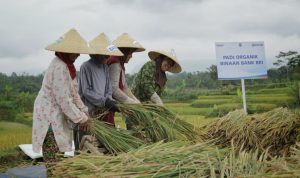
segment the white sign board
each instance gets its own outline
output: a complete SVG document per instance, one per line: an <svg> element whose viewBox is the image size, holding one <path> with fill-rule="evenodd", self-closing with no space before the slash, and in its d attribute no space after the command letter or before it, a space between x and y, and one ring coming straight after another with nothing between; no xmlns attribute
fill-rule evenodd
<svg viewBox="0 0 300 178"><path fill-rule="evenodd" d="M267 73L265 57L264 42L215 42L216 51L218 78L220 80L229 80L244 79L248 79L267 78Z"/></svg>

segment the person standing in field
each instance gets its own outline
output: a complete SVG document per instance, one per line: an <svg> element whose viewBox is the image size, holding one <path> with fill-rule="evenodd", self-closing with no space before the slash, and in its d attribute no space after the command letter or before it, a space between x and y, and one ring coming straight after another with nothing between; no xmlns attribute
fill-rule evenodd
<svg viewBox="0 0 300 178"><path fill-rule="evenodd" d="M132 93L126 82L125 73L125 63L128 63L131 58L132 58L132 54L135 52L140 52L145 51L145 48L144 48L136 41L131 38L127 33L124 33L118 37L114 42L113 40L113 44L115 44L124 55L125 56L111 56L108 61L109 69L109 74L112 85L113 97L116 100L123 103L135 104L140 102Z"/></svg>
<svg viewBox="0 0 300 178"><path fill-rule="evenodd" d="M139 104L140 102L132 93L130 89L127 84L125 76L125 63L128 63L131 58L132 58L132 54L135 52L140 52L145 51L145 48L136 41L126 33L124 33L118 37L113 42L119 49L124 55L125 56L111 56L108 61L110 79L112 84L113 98L119 102L123 103L132 104ZM128 119L128 118L125 119L127 130L131 129L132 125Z"/></svg>
<svg viewBox="0 0 300 178"><path fill-rule="evenodd" d="M80 54L88 54L90 51L86 41L85 41L75 29L71 29L55 42L47 47L45 50L54 51L56 56L52 61L45 74L42 85L34 104L32 136L33 151L39 153L42 148L43 153L43 157L47 167L59 160L58 154L61 152L65 152L72 151L72 128L70 128L70 123L78 123L82 129L87 130L89 129L89 119L87 107L82 102L78 93L78 85L76 79L76 70L74 64L73 64ZM51 175L51 171L47 173Z"/></svg>
<svg viewBox="0 0 300 178"><path fill-rule="evenodd" d="M112 98L112 89L110 80L109 75L109 70L107 65L107 61L110 55L119 56L123 56L122 52L118 50L118 48L110 42L107 36L103 33L102 33L96 37L89 43L92 53L90 56L92 58L82 64L80 69L79 94L82 100L87 107L89 112L92 117L96 117L101 114L102 114L107 110L110 112L102 118L101 117L101 121L113 126L115 125L114 116L113 118L114 112L120 112L115 102ZM80 129L75 129L74 134L75 146L78 150L80 143L83 136L89 134Z"/></svg>
<svg viewBox="0 0 300 178"><path fill-rule="evenodd" d="M137 74L133 81L132 88L133 94L142 102L146 102L150 101L158 105L164 105L160 97L164 90L167 79L166 75L166 71L173 73L177 73L181 72L181 67L175 54L174 50L169 51L158 50L160 51L150 51L148 54L151 60L145 64L143 66Z"/></svg>

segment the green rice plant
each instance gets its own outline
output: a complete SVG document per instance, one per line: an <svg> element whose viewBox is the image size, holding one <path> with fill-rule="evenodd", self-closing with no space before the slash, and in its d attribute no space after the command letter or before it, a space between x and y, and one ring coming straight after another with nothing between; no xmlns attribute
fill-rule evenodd
<svg viewBox="0 0 300 178"><path fill-rule="evenodd" d="M246 82L247 88L247 90L259 90L263 88L282 88L289 87L287 86L291 83L287 82L283 82L285 83L271 83L261 84L257 84L247 85L247 84Z"/></svg>
<svg viewBox="0 0 300 178"><path fill-rule="evenodd" d="M207 125L207 124L212 122L215 118L206 118L205 116L197 115L181 115L181 119L195 126L196 127L201 127Z"/></svg>
<svg viewBox="0 0 300 178"><path fill-rule="evenodd" d="M181 115L200 115L205 116L212 112L213 110L213 108L201 108L185 107L173 107L175 108L166 107L169 109L173 112L178 114Z"/></svg>
<svg viewBox="0 0 300 178"><path fill-rule="evenodd" d="M172 109L171 108L185 107L189 107L190 103L175 102L171 102L173 103L165 103L165 107Z"/></svg>
<svg viewBox="0 0 300 178"><path fill-rule="evenodd" d="M257 90L251 90L246 92L249 94L271 94L269 93L276 94L280 94L287 93L287 92L289 89L289 87L284 87L280 88L265 88Z"/></svg>
<svg viewBox="0 0 300 178"><path fill-rule="evenodd" d="M297 103L297 98L290 96L274 96L271 95L263 97L261 95L260 97L254 96L248 96L246 100L250 103L265 103L276 104L278 106L290 106L295 105L296 101Z"/></svg>
<svg viewBox="0 0 300 178"><path fill-rule="evenodd" d="M232 99L202 99L200 100L196 100L193 102L191 104L192 107L213 107L211 106L227 103L231 103L232 101Z"/></svg>
<svg viewBox="0 0 300 178"><path fill-rule="evenodd" d="M31 128L25 125L16 123L8 122L0 122L0 156L2 153L15 148L20 144L32 143L31 142L31 135L32 133Z"/></svg>
<svg viewBox="0 0 300 178"><path fill-rule="evenodd" d="M220 117L225 115L231 111L242 108L242 104L240 103L224 103L226 104L215 105L212 112L211 112L207 115L205 116L210 117Z"/></svg>
<svg viewBox="0 0 300 178"><path fill-rule="evenodd" d="M263 98L278 97L284 97L291 96L286 93L269 93L267 94L252 94L246 95L246 97L253 98Z"/></svg>
<svg viewBox="0 0 300 178"><path fill-rule="evenodd" d="M135 148L137 148L143 144L145 143L141 140L133 136L125 130L121 130L114 127L108 125L96 119L93 119L91 125L91 134L95 136L105 147L111 154L116 154L120 152L126 152Z"/></svg>
<svg viewBox="0 0 300 178"><path fill-rule="evenodd" d="M202 96L198 96L198 99L201 99L199 100L204 99L202 100L209 99L233 99L237 97L237 95L214 95L204 96L200 95Z"/></svg>
<svg viewBox="0 0 300 178"><path fill-rule="evenodd" d="M278 106L274 104L261 103L257 103L259 104L249 104L247 107L247 112L250 113L257 113L266 112L276 108Z"/></svg>

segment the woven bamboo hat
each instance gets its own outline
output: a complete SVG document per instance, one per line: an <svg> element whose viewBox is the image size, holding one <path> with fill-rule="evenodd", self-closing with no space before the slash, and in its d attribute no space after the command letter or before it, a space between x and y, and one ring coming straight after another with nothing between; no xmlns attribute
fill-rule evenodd
<svg viewBox="0 0 300 178"><path fill-rule="evenodd" d="M117 39L113 41L113 44L117 46L119 48L132 48L137 49L133 52L140 52L145 51L145 48L141 45L135 40L130 36L129 35L128 33L124 33L118 37L117 38Z"/></svg>
<svg viewBox="0 0 300 178"><path fill-rule="evenodd" d="M167 57L173 61L174 61L174 65L167 71L174 73L178 73L182 71L180 70L182 70L177 58L174 50L172 48L170 51L164 50L159 50L151 51L148 53L148 57L149 56L151 60L156 60L158 56L162 55Z"/></svg>
<svg viewBox="0 0 300 178"><path fill-rule="evenodd" d="M97 54L113 56L123 56L123 54L115 45L111 43L107 36L103 33L101 33L91 41L90 40L89 45L91 50L91 54Z"/></svg>
<svg viewBox="0 0 300 178"><path fill-rule="evenodd" d="M57 40L56 41L45 48L46 50L60 52L70 53L89 54L90 52L90 50L87 43L76 30L72 28Z"/></svg>

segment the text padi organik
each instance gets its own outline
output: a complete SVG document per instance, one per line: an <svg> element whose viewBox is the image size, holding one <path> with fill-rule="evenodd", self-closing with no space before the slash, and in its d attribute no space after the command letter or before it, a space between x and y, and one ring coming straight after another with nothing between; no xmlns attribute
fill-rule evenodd
<svg viewBox="0 0 300 178"><path fill-rule="evenodd" d="M237 55L235 56L231 55L227 56L223 56L223 59L256 59L259 57L256 55L252 55L248 54L250 55Z"/></svg>
<svg viewBox="0 0 300 178"><path fill-rule="evenodd" d="M225 65L252 65L257 64L255 65L260 65L264 64L264 61L258 59L258 55L255 55L250 54L246 55L238 55L232 56L234 55L223 56L223 60L228 60L226 61L222 61L221 60L220 65L224 66ZM236 61L233 61L234 60Z"/></svg>

